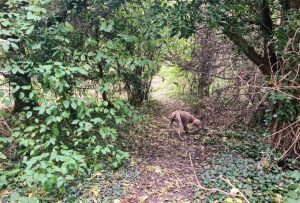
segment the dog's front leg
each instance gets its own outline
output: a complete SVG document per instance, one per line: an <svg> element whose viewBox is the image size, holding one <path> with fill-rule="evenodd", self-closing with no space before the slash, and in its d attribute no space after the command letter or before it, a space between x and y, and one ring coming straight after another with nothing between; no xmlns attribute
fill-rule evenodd
<svg viewBox="0 0 300 203"><path fill-rule="evenodd" d="M177 129L177 133L180 139L183 140L183 138L182 138L180 129Z"/></svg>
<svg viewBox="0 0 300 203"><path fill-rule="evenodd" d="M187 135L189 131L188 132L188 128L187 125L184 125L184 130Z"/></svg>
<svg viewBox="0 0 300 203"><path fill-rule="evenodd" d="M178 123L178 127L177 131L178 135L181 140L184 140L182 136L181 135L182 132L185 131L185 126L183 125L181 119Z"/></svg>

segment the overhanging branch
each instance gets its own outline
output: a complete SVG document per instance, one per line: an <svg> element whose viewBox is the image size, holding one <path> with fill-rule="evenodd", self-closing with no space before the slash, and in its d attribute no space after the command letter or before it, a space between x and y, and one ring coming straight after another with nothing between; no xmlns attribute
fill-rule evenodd
<svg viewBox="0 0 300 203"><path fill-rule="evenodd" d="M253 63L258 66L262 73L266 75L270 75L271 73L270 65L269 65L267 61L265 61L263 57L255 51L255 49L241 36L237 33L227 30L223 30L224 34L230 38L230 40L234 42Z"/></svg>

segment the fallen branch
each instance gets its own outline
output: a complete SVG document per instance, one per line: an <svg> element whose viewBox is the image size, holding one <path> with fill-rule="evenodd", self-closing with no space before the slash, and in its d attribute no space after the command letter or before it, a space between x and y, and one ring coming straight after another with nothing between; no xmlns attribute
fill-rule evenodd
<svg viewBox="0 0 300 203"><path fill-rule="evenodd" d="M221 175L220 178L229 185L233 188L236 188L237 189L237 192L240 193L240 194L244 200L248 203L250 203L250 202L246 197L240 190L240 189L237 188L227 179L225 178Z"/></svg>
<svg viewBox="0 0 300 203"><path fill-rule="evenodd" d="M0 132L4 135L8 137L12 136L11 135L11 129L6 121L2 118L0 118Z"/></svg>
<svg viewBox="0 0 300 203"><path fill-rule="evenodd" d="M241 194L235 194L228 192L225 191L218 188L207 188L201 185L199 180L196 174L196 172L194 166L194 165L191 158L191 154L189 152L189 158L191 165L194 175L195 178L197 183L197 186L201 189L206 191L219 192L226 195L230 196L239 197L243 198L247 203L250 203L247 199L240 191L239 189L239 193Z"/></svg>

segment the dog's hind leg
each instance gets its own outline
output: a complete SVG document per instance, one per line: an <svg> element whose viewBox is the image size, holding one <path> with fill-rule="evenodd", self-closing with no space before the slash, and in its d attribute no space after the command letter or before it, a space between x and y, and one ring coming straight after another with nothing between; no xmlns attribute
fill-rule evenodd
<svg viewBox="0 0 300 203"><path fill-rule="evenodd" d="M183 140L183 136L182 138L181 134L185 129L183 125L181 120L178 120L177 125L178 123L177 129L177 133L180 139Z"/></svg>

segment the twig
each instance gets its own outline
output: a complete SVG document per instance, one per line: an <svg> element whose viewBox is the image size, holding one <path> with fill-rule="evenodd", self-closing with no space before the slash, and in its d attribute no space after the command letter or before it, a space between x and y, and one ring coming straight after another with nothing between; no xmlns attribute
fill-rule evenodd
<svg viewBox="0 0 300 203"><path fill-rule="evenodd" d="M290 146L283 154L279 159L280 160L284 158L296 143L297 141L298 143L300 135L299 133L295 139L294 137L294 140ZM292 132L295 134L297 133Z"/></svg>
<svg viewBox="0 0 300 203"><path fill-rule="evenodd" d="M239 192L241 196L247 203L251 203L250 202L246 197L240 190L241 189L236 188L229 180L225 178L221 175L220 178L229 185L233 188L235 188L238 190L238 194Z"/></svg>
<svg viewBox="0 0 300 203"><path fill-rule="evenodd" d="M1 117L0 118L0 132L5 135L9 137L11 136L11 129L7 122ZM7 127L6 128L6 129L3 128Z"/></svg>
<svg viewBox="0 0 300 203"><path fill-rule="evenodd" d="M218 188L207 188L201 185L199 180L196 174L196 172L191 158L191 154L189 152L189 158L191 165L194 175L195 178L197 183L197 186L201 189L208 191L219 192L229 196L240 197L244 198L245 197L241 194L242 195L237 194L233 194L225 191ZM246 199L244 200L248 202L246 203L251 203Z"/></svg>
<svg viewBox="0 0 300 203"><path fill-rule="evenodd" d="M270 137L274 135L278 134L283 131L298 123L299 121L300 120L296 120L296 121L285 127L281 129L280 130L275 132L270 135L267 136Z"/></svg>

